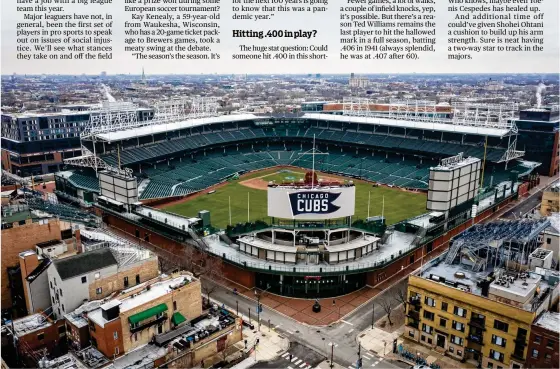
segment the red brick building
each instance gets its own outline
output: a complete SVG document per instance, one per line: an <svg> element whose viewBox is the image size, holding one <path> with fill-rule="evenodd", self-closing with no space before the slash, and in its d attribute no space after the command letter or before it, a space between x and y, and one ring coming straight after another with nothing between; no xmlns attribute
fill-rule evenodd
<svg viewBox="0 0 560 369"><path fill-rule="evenodd" d="M43 357L45 352L52 357L57 357L67 352L66 337L66 329L64 320L52 321L44 314L38 313L20 319L14 320L12 325L10 325L10 332L17 337L15 351L16 349L22 365L37 367L37 361Z"/></svg>
<svg viewBox="0 0 560 369"><path fill-rule="evenodd" d="M530 336L528 353L526 363L527 368L559 368L560 363L559 358L560 313L554 312L543 312L535 321L532 326Z"/></svg>

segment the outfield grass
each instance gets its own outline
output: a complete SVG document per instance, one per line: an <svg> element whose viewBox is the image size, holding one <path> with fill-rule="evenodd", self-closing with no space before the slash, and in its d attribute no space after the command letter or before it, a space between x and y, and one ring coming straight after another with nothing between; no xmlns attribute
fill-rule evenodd
<svg viewBox="0 0 560 369"><path fill-rule="evenodd" d="M238 183L251 178L265 176L265 181L276 180L278 184L287 176L302 177L304 172L294 171L300 174L278 173L278 169L272 169L250 175L239 180L233 181L224 186L217 189L215 193L202 195L183 203L167 206L164 210L186 216L197 216L199 210L208 210L211 214L211 222L215 227L224 228L229 224L228 199L231 199L231 220L233 224L247 221L248 197L250 204L250 220L267 220L267 194L265 190L252 189ZM426 212L426 195L422 193L412 193L393 188L383 187L373 187L370 183L354 180L356 187L356 213L353 219L366 219L368 212L368 191L371 195L370 208L370 216L381 215L383 196L385 199L385 215L388 225Z"/></svg>

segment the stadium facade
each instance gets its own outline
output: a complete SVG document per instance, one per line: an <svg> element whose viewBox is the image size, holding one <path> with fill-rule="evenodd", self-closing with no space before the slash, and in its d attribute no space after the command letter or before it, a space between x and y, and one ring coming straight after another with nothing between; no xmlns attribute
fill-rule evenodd
<svg viewBox="0 0 560 369"><path fill-rule="evenodd" d="M443 107L424 102L395 103L378 110L368 102L350 100L343 103L343 115L314 113L293 116L213 115L212 102L204 102L185 120L167 113L144 122L132 121L133 106L124 111L116 109L84 130L81 137L82 155L65 161L67 165L83 169L57 174L57 190L80 203L93 201L104 222L137 238L157 246L165 253L180 261L185 255L185 248L192 248L223 261L227 278L250 288L255 287L282 295L311 298L343 295L368 285L375 286L390 277L408 272L422 264L425 258L446 248L450 239L472 225L493 215L535 183L533 174L539 163L521 160L524 153L516 149L518 130L514 122L516 111L513 107L482 105ZM166 201L191 195L248 172L283 165L307 168L415 191L427 191L429 199L437 188L429 184L435 180L432 168L454 171L444 159L450 157L482 164L484 170L463 183L463 178L451 177L450 190L442 194L456 200L443 211L435 211L391 225L385 224L384 219L354 219L346 213L337 218L315 219L296 219L271 213L268 221L232 225L222 232L216 232L207 216L188 218L150 207L147 203ZM328 154L315 159L314 155L300 155L310 151ZM471 195L459 197L454 191L466 191ZM111 185L100 177L112 176ZM104 194L109 188L114 197ZM520 185L522 179L530 183Z"/></svg>
<svg viewBox="0 0 560 369"><path fill-rule="evenodd" d="M81 155L80 140L80 134L89 123L92 116L100 114L100 106L92 105L73 105L69 106L60 106L58 111L30 113L2 113L1 118L2 135L1 142L1 155L2 169L14 174L24 177L47 174L57 172L62 169L64 160ZM145 108L137 108L137 120L147 120L153 118L154 110Z"/></svg>

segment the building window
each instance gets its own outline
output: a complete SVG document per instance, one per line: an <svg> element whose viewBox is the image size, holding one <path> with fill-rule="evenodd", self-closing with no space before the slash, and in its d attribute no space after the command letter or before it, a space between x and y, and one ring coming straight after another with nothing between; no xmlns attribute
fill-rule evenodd
<svg viewBox="0 0 560 369"><path fill-rule="evenodd" d="M439 324L440 326L445 328L446 326L446 324L447 320L442 318L440 318L440 322Z"/></svg>
<svg viewBox="0 0 560 369"><path fill-rule="evenodd" d="M96 288L96 294L102 294L102 288L100 287L98 288Z"/></svg>
<svg viewBox="0 0 560 369"><path fill-rule="evenodd" d="M508 323L504 323L504 322L498 320L494 320L494 328L502 331L507 333L509 328L509 327Z"/></svg>
<svg viewBox="0 0 560 369"><path fill-rule="evenodd" d="M124 277L124 287L127 288L129 286L128 277Z"/></svg>
<svg viewBox="0 0 560 369"><path fill-rule="evenodd" d="M54 305L55 301L55 298L54 297L50 297L52 298L52 302Z"/></svg>
<svg viewBox="0 0 560 369"><path fill-rule="evenodd" d="M453 321L452 326L455 330L462 332L464 332L465 327L463 323L459 322Z"/></svg>
<svg viewBox="0 0 560 369"><path fill-rule="evenodd" d="M547 342L547 348L553 348L554 346L555 341L550 339L548 339Z"/></svg>
<svg viewBox="0 0 560 369"><path fill-rule="evenodd" d="M413 337L415 336L413 331L409 331L409 337L415 338Z"/></svg>
<svg viewBox="0 0 560 369"><path fill-rule="evenodd" d="M54 282L50 281L50 285L51 289L55 288L53 287L53 283Z"/></svg>
<svg viewBox="0 0 560 369"><path fill-rule="evenodd" d="M61 297L63 297L63 293L61 289L59 291Z"/></svg>
<svg viewBox="0 0 560 369"><path fill-rule="evenodd" d="M538 358L539 354L538 350L534 349L532 351L532 357L534 358Z"/></svg>
<svg viewBox="0 0 560 369"><path fill-rule="evenodd" d="M466 317L467 312L466 311L466 310L457 306L455 306L454 309L454 314L461 317Z"/></svg>
<svg viewBox="0 0 560 369"><path fill-rule="evenodd" d="M66 327L63 325L62 325L58 327L58 333L61 334L65 333L66 331Z"/></svg>
<svg viewBox="0 0 560 369"><path fill-rule="evenodd" d="M462 356L462 350L457 350L457 354L458 356Z"/></svg>
<svg viewBox="0 0 560 369"><path fill-rule="evenodd" d="M118 355L119 353L119 347L117 347L119 346L115 347L115 355Z"/></svg>
<svg viewBox="0 0 560 369"><path fill-rule="evenodd" d="M173 310L176 311L177 309L177 302L175 301L173 301Z"/></svg>
<svg viewBox="0 0 560 369"><path fill-rule="evenodd" d="M550 246L551 242L551 238L547 238L546 240L547 244L549 244Z"/></svg>
<svg viewBox="0 0 560 369"><path fill-rule="evenodd" d="M461 347L463 343L463 339L462 338L457 336L451 335L451 342L457 345L461 345Z"/></svg>
<svg viewBox="0 0 560 369"><path fill-rule="evenodd" d="M113 334L114 340L117 340L118 338L118 333L116 330Z"/></svg>
<svg viewBox="0 0 560 369"><path fill-rule="evenodd" d="M38 335L37 333L37 338L40 342L41 341L44 339L44 333L40 333Z"/></svg>
<svg viewBox="0 0 560 369"><path fill-rule="evenodd" d="M65 308L63 303L62 306L62 311L65 312Z"/></svg>
<svg viewBox="0 0 560 369"><path fill-rule="evenodd" d="M434 313L424 310L423 316L424 318L432 321L434 320L434 315L435 317Z"/></svg>
<svg viewBox="0 0 560 369"><path fill-rule="evenodd" d="M422 331L429 334L432 334L433 329L432 327L427 325L423 323L422 326Z"/></svg>
<svg viewBox="0 0 560 369"><path fill-rule="evenodd" d="M442 302L441 305L441 310L446 311L447 311L448 307L448 303L446 302Z"/></svg>
<svg viewBox="0 0 560 369"><path fill-rule="evenodd" d="M434 307L435 305L435 300L429 297L425 297L425 303L426 305Z"/></svg>
<svg viewBox="0 0 560 369"><path fill-rule="evenodd" d="M88 277L85 276L81 277L81 280L82 284L85 283L87 283L87 278Z"/></svg>
<svg viewBox="0 0 560 369"><path fill-rule="evenodd" d="M454 349L451 345L449 348L449 352L454 353Z"/></svg>
<svg viewBox="0 0 560 369"><path fill-rule="evenodd" d="M136 284L140 284L140 275L137 274L136 277Z"/></svg>
<svg viewBox="0 0 560 369"><path fill-rule="evenodd" d="M137 342L137 335L135 332L134 337L135 342Z"/></svg>
<svg viewBox="0 0 560 369"><path fill-rule="evenodd" d="M426 339L427 338L423 335L421 335L421 341L425 341Z"/></svg>
<svg viewBox="0 0 560 369"><path fill-rule="evenodd" d="M539 344L540 346L541 342L542 337L538 335L535 335L534 339L534 343L537 344Z"/></svg>
<svg viewBox="0 0 560 369"><path fill-rule="evenodd" d="M488 363L488 368L491 369L493 368L493 363L489 362Z"/></svg>
<svg viewBox="0 0 560 369"><path fill-rule="evenodd" d="M493 335L492 336L492 343L499 346L504 347L506 346L506 340L499 336Z"/></svg>
<svg viewBox="0 0 560 369"><path fill-rule="evenodd" d="M547 353L545 355L545 360L551 360L551 354Z"/></svg>
<svg viewBox="0 0 560 369"><path fill-rule="evenodd" d="M490 350L490 358L495 360L498 361L503 362L504 356L504 354L498 351L492 350Z"/></svg>

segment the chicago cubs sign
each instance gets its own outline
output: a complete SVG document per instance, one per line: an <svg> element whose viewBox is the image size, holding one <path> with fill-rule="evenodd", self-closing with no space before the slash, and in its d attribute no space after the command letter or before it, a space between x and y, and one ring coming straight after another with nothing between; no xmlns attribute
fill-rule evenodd
<svg viewBox="0 0 560 369"><path fill-rule="evenodd" d="M293 215L308 214L312 213L315 214L329 214L335 212L340 209L340 206L334 205L333 203L340 195L340 193L321 192L319 191L312 192L306 191L308 192L297 192L289 194L290 201Z"/></svg>
<svg viewBox="0 0 560 369"><path fill-rule="evenodd" d="M268 216L287 219L318 219L316 220L339 218L354 215L355 195L355 187L351 186L346 187L326 188L304 189L294 187L280 186L278 187L268 187Z"/></svg>

